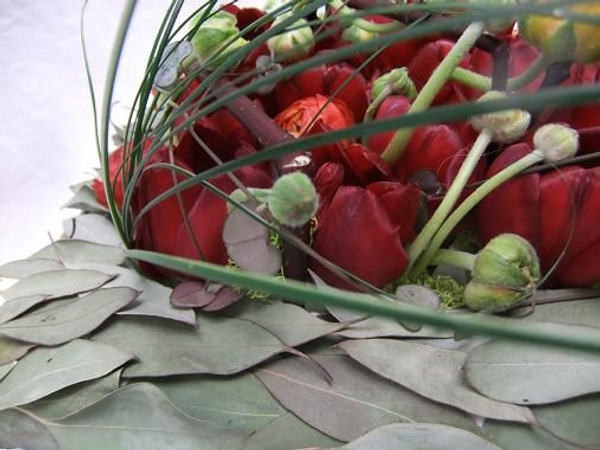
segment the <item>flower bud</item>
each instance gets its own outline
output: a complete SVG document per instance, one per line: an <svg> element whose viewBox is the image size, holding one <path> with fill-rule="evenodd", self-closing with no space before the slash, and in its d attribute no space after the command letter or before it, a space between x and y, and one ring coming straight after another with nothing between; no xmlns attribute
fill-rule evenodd
<svg viewBox="0 0 600 450"><path fill-rule="evenodd" d="M295 22L287 29L283 33L273 37L267 41L267 45L271 53L273 60L280 62L293 62L306 57L310 54L314 46L314 35L312 30L305 19L300 19ZM275 26L287 18L286 16L279 16L272 25Z"/></svg>
<svg viewBox="0 0 600 450"><path fill-rule="evenodd" d="M514 142L521 138L525 133L530 123L531 117L527 111L518 109L511 109L509 110L503 110L472 117L470 121L471 125L478 131L485 129L489 129L493 134L492 141L499 143L506 144ZM477 102L507 98L506 95L498 91L490 91L480 97Z"/></svg>
<svg viewBox="0 0 600 450"><path fill-rule="evenodd" d="M206 65L210 68L214 68L233 52L246 44L247 40L237 36L239 31L236 25L237 19L234 15L224 11L219 11L209 18L204 19L202 14L197 15L192 21L191 25L192 29L198 28L190 40L194 48L195 54L202 64ZM204 20L200 26L198 27L199 20Z"/></svg>
<svg viewBox="0 0 600 450"><path fill-rule="evenodd" d="M539 128L535 133L533 139L534 148L542 152L545 160L548 162L556 162L572 156L577 152L579 145L579 136L578 132L567 125L554 123L545 125Z"/></svg>
<svg viewBox="0 0 600 450"><path fill-rule="evenodd" d="M554 9L554 16L532 14L524 17L519 21L519 29L522 36L528 41L539 48L546 54L556 61L571 60L584 63L594 62L600 60L600 47L598 43L600 39L600 24L589 22L578 22L567 18L559 17L560 9ZM561 7L568 11L587 16L600 16L600 6L596 3L584 4ZM538 1L534 3L547 3L547 0Z"/></svg>
<svg viewBox="0 0 600 450"><path fill-rule="evenodd" d="M417 91L414 82L410 79L407 68L403 67L403 68L394 69L376 79L371 90L371 95L374 100L376 98L386 90L393 94L403 95L412 101L417 95Z"/></svg>
<svg viewBox="0 0 600 450"><path fill-rule="evenodd" d="M274 218L279 222L285 225L293 227L298 227L307 223L316 213L318 206L318 195L314 186L310 178L302 172L297 171L282 176L275 183L272 188L267 200L269 210Z"/></svg>
<svg viewBox="0 0 600 450"><path fill-rule="evenodd" d="M532 294L540 277L540 268L538 256L530 243L520 236L506 233L498 236L490 240L486 246L477 254L472 272L472 279L467 285L465 292L465 304L471 309L495 312L504 310L514 305Z"/></svg>

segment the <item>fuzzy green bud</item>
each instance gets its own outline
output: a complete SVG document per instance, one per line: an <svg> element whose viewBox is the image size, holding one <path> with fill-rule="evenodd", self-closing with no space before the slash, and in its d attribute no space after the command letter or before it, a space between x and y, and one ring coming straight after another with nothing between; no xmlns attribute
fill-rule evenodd
<svg viewBox="0 0 600 450"><path fill-rule="evenodd" d="M342 39L349 42L358 44L367 42L378 37L379 33L372 30L367 29L358 25L356 21L354 21L342 32Z"/></svg>
<svg viewBox="0 0 600 450"><path fill-rule="evenodd" d="M406 96L409 100L413 100L417 95L417 91L414 83L409 76L407 68L403 67L403 68L394 69L376 79L372 86L371 95L374 99L379 97L382 93L387 92Z"/></svg>
<svg viewBox="0 0 600 450"><path fill-rule="evenodd" d="M533 138L533 142L535 149L543 153L544 159L548 162L556 162L569 157L574 156L578 149L579 145L579 137L578 132L567 125L559 124L548 124L539 128L535 133Z"/></svg>
<svg viewBox="0 0 600 450"><path fill-rule="evenodd" d="M190 41L194 49L195 56L203 65L207 65L210 68L214 68L220 63L229 55L246 44L247 40L237 36L239 34L239 30L236 25L237 19L234 15L224 11L219 11L209 18L204 19L202 14L198 14L191 22L192 29L198 28L192 37ZM202 24L198 27L199 20L203 20Z"/></svg>
<svg viewBox="0 0 600 450"><path fill-rule="evenodd" d="M287 29L283 33L273 37L267 41L267 45L271 53L273 60L279 62L293 62L306 57L310 54L314 46L314 35L312 30L305 19L300 19L295 22ZM273 26L277 25L287 18L286 16L280 16L274 21Z"/></svg>
<svg viewBox="0 0 600 450"><path fill-rule="evenodd" d="M503 110L472 117L470 121L471 125L478 131L485 129L490 130L493 134L492 140L497 143L508 144L516 141L524 135L530 123L531 117L527 111L518 109L512 109L508 110ZM481 96L477 102L483 102L491 100L505 99L507 95L498 91L490 91Z"/></svg>
<svg viewBox="0 0 600 450"><path fill-rule="evenodd" d="M507 233L498 236L490 240L486 246L477 254L472 272L472 279L467 285L465 292L465 304L470 308L476 310L484 310L493 312L502 311L518 303L532 294L540 277L540 268L539 259L532 245L525 239L517 235Z"/></svg>
<svg viewBox="0 0 600 450"><path fill-rule="evenodd" d="M316 213L318 206L318 195L314 186L310 178L305 174L301 172L293 172L282 176L275 182L272 188L267 201L268 207L274 219L285 225L293 227L298 227L307 223Z"/></svg>

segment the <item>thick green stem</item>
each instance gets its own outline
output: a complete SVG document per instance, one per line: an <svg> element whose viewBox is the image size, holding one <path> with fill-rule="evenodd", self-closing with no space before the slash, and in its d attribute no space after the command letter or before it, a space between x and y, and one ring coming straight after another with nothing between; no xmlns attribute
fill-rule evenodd
<svg viewBox="0 0 600 450"><path fill-rule="evenodd" d="M492 133L489 129L484 128L479 135L458 172L455 179L448 190L441 203L425 226L410 246L409 251L409 264L403 276L405 282L410 275L411 280L420 273L413 270L413 267L421 255L430 244L430 242L444 222L454 207L483 153L491 141L492 137Z"/></svg>
<svg viewBox="0 0 600 450"><path fill-rule="evenodd" d="M448 249L439 249L435 254L432 260L432 264L437 265L448 265L461 268L470 271L473 269L476 255L463 251Z"/></svg>
<svg viewBox="0 0 600 450"><path fill-rule="evenodd" d="M407 114L422 112L428 108L465 55L469 52L483 32L484 26L483 22L475 22L470 24L441 63L437 67L419 93L417 97L412 104ZM398 130L381 156L391 167L399 159L411 137L415 127L409 127Z"/></svg>
<svg viewBox="0 0 600 450"><path fill-rule="evenodd" d="M391 86L386 86L375 99L372 100L367 109L364 117L363 122L367 123L372 121L379 108L387 97L393 93Z"/></svg>
<svg viewBox="0 0 600 450"><path fill-rule="evenodd" d="M428 265L436 259L438 250L452 231L465 216L484 198L501 184L519 174L526 169L544 160L542 152L535 150L496 174L475 190L446 220L432 239L427 249L418 261L413 270L415 276L425 270Z"/></svg>
<svg viewBox="0 0 600 450"><path fill-rule="evenodd" d="M552 61L545 53L541 53L524 72L517 76L510 78L507 83L507 90L512 91L517 90L531 83L539 75L545 70ZM483 92L491 91L492 87L492 81L490 77L483 76L475 72L460 67L456 67L450 77L452 80L479 90Z"/></svg>

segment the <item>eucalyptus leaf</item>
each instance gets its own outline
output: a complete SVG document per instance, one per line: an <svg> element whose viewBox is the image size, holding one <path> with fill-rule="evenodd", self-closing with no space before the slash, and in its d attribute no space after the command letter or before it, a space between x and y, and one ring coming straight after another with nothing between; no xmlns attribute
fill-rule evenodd
<svg viewBox="0 0 600 450"><path fill-rule="evenodd" d="M286 410L271 396L263 385L251 374L246 373L227 377L206 375L158 379L152 383L160 388L179 409L189 416L196 419L235 429L249 434L254 433L285 414Z"/></svg>
<svg viewBox="0 0 600 450"><path fill-rule="evenodd" d="M32 403L23 406L21 407L38 417L48 420L56 420L64 418L90 405L95 403L102 398L116 391L120 388L120 370L116 370L106 375L96 379L72 385Z"/></svg>
<svg viewBox="0 0 600 450"><path fill-rule="evenodd" d="M119 265L125 263L124 249L120 246L107 245L76 239L63 239L54 242L32 255L28 259L33 261L46 259L58 261L63 264L68 268L78 268L79 265L101 264L110 265Z"/></svg>
<svg viewBox="0 0 600 450"><path fill-rule="evenodd" d="M128 305L138 296L138 292L129 288L105 288L93 292L75 301L47 310L35 311L25 316L0 325L0 334L26 342L43 345L58 345L90 333L116 312Z"/></svg>
<svg viewBox="0 0 600 450"><path fill-rule="evenodd" d="M278 301L270 302L259 302L247 300L239 303L225 312L227 316L252 322L267 330L279 338L286 345L294 347L337 331L345 326L342 324L329 322L319 319L302 308L295 305Z"/></svg>
<svg viewBox="0 0 600 450"><path fill-rule="evenodd" d="M20 315L37 305L49 300L50 299L47 295L39 294L29 295L29 296L14 298L0 305L0 324L7 322Z"/></svg>
<svg viewBox="0 0 600 450"><path fill-rule="evenodd" d="M533 427L528 427L513 423L488 421L484 424L483 429L485 435L506 450L563 450L573 448L596 449L600 440L600 427L598 427L598 418L600 414L600 395L592 395L572 399L554 404L531 407L540 425Z"/></svg>
<svg viewBox="0 0 600 450"><path fill-rule="evenodd" d="M71 189L75 194L63 205L63 208L70 208L77 209L83 212L90 213L108 213L108 209L103 205L98 202L96 194L90 186L86 183L82 183L76 186L72 186Z"/></svg>
<svg viewBox="0 0 600 450"><path fill-rule="evenodd" d="M60 269L62 270L54 270L33 274L21 279L0 294L7 300L34 295L44 295L50 298L56 298L69 296L93 290L103 285L115 277L114 275L92 270Z"/></svg>
<svg viewBox="0 0 600 450"><path fill-rule="evenodd" d="M19 359L29 351L34 345L27 343L5 337L0 334L0 365L4 365Z"/></svg>
<svg viewBox="0 0 600 450"><path fill-rule="evenodd" d="M346 338L355 339L383 337L425 338L449 338L453 336L453 331L427 325L423 326L417 331L410 331L395 320L382 317L371 317L355 323L340 331L336 334Z"/></svg>
<svg viewBox="0 0 600 450"><path fill-rule="evenodd" d="M18 362L17 366L0 382L0 409L3 409L32 402L74 384L104 376L132 359L131 355L106 345L83 340L75 340L63 346L54 348L36 348Z"/></svg>
<svg viewBox="0 0 600 450"><path fill-rule="evenodd" d="M133 270L120 267L111 268L112 272L118 275L115 279L108 283L105 287L128 287L134 289L140 293L136 301L127 308L118 312L119 315L144 316L158 317L184 323L190 325L196 325L196 319L194 311L188 308L177 308L172 305L170 301L171 289L149 278L144 276Z"/></svg>
<svg viewBox="0 0 600 450"><path fill-rule="evenodd" d="M244 450L315 450L329 448L340 444L340 441L332 438L322 433L304 422L291 413L286 412L249 437L245 443Z"/></svg>
<svg viewBox="0 0 600 450"><path fill-rule="evenodd" d="M112 222L105 214L96 214L91 213L87 214L82 214L66 220L63 223L64 234L69 239L74 239L112 246L118 246L122 244L121 239Z"/></svg>
<svg viewBox="0 0 600 450"><path fill-rule="evenodd" d="M518 346L506 341L492 340L470 351L465 366L466 379L476 390L493 399L516 404L529 405L552 403L573 397L600 391L600 355L587 352L561 349L526 343L522 343ZM548 323L543 325L563 328L565 333L574 332L575 326Z"/></svg>
<svg viewBox="0 0 600 450"><path fill-rule="evenodd" d="M2 365L0 365L0 382L16 365L16 361L15 361Z"/></svg>
<svg viewBox="0 0 600 450"><path fill-rule="evenodd" d="M471 450L502 450L501 448L481 437L461 429L440 424L424 423L403 423L383 426L371 431L356 440L341 447L337 450L424 450L446 450L450 449Z"/></svg>
<svg viewBox="0 0 600 450"><path fill-rule="evenodd" d="M343 355L315 354L310 356L329 373L334 381L330 386L322 374L300 358L294 357L275 362L255 371L256 376L260 379L275 398L285 407L311 426L336 439L347 442L356 439L371 430L380 426L393 423L439 423L458 427L479 434L478 429L472 419L462 412L450 407L430 401L400 386L374 374Z"/></svg>
<svg viewBox="0 0 600 450"><path fill-rule="evenodd" d="M524 320L533 321L551 322L600 328L600 298L592 298L590 299L536 305L535 309L532 314L525 317ZM522 309L518 309L515 314L523 314Z"/></svg>
<svg viewBox="0 0 600 450"><path fill-rule="evenodd" d="M240 432L205 421L195 420L176 408L162 391L150 383L137 383L126 386L82 410L64 419L46 423L62 450L96 450L117 449L138 450L175 448L179 450L217 449L241 450L245 435Z"/></svg>
<svg viewBox="0 0 600 450"><path fill-rule="evenodd" d="M197 330L174 322L141 317L122 317L96 334L93 339L97 341L104 342L136 355L139 361L124 370L124 377L154 377L191 374L233 374L253 366L285 350L285 346L274 336L259 326L243 320L220 317L208 314L199 314Z"/></svg>
<svg viewBox="0 0 600 450"><path fill-rule="evenodd" d="M25 413L14 409L0 411L0 448L6 449L45 450L62 450L46 426L41 422L36 420Z"/></svg>
<svg viewBox="0 0 600 450"><path fill-rule="evenodd" d="M54 270L59 270L64 269L64 266L58 261L51 259L25 259L23 260L19 260L7 263L0 266L0 277L19 279L38 273Z"/></svg>
<svg viewBox="0 0 600 450"><path fill-rule="evenodd" d="M452 406L478 416L499 420L531 423L535 420L530 409L492 400L475 391L464 382L462 369L466 356L463 352L437 348L431 345L388 339L367 339L365 340L349 340L339 344L353 359L379 375L397 383L431 400Z"/></svg>

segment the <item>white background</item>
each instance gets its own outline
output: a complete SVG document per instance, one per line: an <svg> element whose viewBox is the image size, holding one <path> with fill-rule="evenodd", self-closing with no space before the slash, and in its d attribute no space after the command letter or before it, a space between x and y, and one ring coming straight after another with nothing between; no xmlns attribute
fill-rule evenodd
<svg viewBox="0 0 600 450"><path fill-rule="evenodd" d="M60 208L71 197L69 186L92 177L98 164L93 131L93 116L83 62L80 38L80 18L83 0L0 0L0 52L2 64L0 77L0 264L27 256L50 242L49 235L60 237L62 220L77 212ZM169 3L165 0L138 0L119 75L115 99L127 104L131 104L158 26ZM89 0L85 16L85 35L98 102L101 103L104 81L111 49L124 0ZM189 12L198 7L203 1L187 1L184 9ZM245 4L261 3L246 0Z"/></svg>

